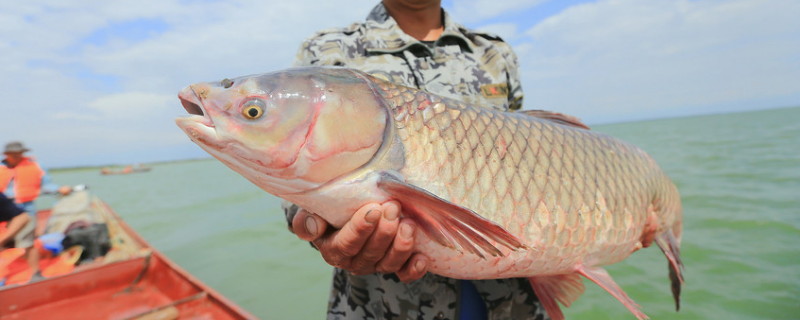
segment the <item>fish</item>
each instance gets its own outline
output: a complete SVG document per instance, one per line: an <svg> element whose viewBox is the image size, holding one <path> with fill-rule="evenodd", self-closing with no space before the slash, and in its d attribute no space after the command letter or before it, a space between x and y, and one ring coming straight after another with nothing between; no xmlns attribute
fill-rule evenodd
<svg viewBox="0 0 800 320"><path fill-rule="evenodd" d="M639 319L648 318L602 267L624 260L634 252L655 243L666 256L676 311L680 308L680 291L684 280L680 249L682 230L682 209L678 189L650 155L632 144L592 130L575 117L542 110L506 112L471 104L384 81L357 70L337 67L306 67L190 85L179 91L179 98L188 115L175 119L177 125L202 149L267 192L319 215L335 227L341 228L363 204L396 200L401 204L403 217L413 220L423 230L415 235L414 250L429 257L429 272L457 279L527 278L551 318L564 319L559 303L568 308L584 291L583 276L606 290Z"/></svg>

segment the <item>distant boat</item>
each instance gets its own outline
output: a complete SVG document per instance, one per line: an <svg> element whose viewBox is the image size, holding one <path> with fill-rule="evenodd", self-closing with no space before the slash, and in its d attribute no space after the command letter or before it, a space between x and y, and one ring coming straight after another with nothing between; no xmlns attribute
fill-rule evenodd
<svg viewBox="0 0 800 320"><path fill-rule="evenodd" d="M111 247L105 256L87 260L77 266L73 265L80 257L79 246L71 247L55 258L45 259L39 264L45 279L29 282L31 273L24 258L17 258L10 264L0 262L0 275L5 271L7 286L0 286L0 318L5 319L132 319L255 319L255 317L198 280L147 243L104 202L83 192L63 198L53 209L38 212L38 230L59 230L72 227L74 218L65 217L78 214L81 221L91 217L95 221L99 220L107 226ZM65 208L59 206L65 199L70 205ZM0 256L13 257L18 256L15 252Z"/></svg>
<svg viewBox="0 0 800 320"><path fill-rule="evenodd" d="M123 168L119 169L112 169L108 167L103 167L101 170L101 174L104 175L128 174L133 173L139 173L148 172L153 168L143 165L138 164L134 165L129 165Z"/></svg>

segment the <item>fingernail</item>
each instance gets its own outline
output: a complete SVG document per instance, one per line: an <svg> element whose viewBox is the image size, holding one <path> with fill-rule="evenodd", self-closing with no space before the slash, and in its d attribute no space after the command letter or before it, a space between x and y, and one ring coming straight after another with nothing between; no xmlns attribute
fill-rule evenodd
<svg viewBox="0 0 800 320"><path fill-rule="evenodd" d="M372 224L376 223L380 218L381 214L379 210L371 210L366 214L365 219L366 221Z"/></svg>
<svg viewBox="0 0 800 320"><path fill-rule="evenodd" d="M399 210L398 212L398 210L388 209L389 210L385 210L384 215L387 220L392 221L396 220L398 217Z"/></svg>
<svg viewBox="0 0 800 320"><path fill-rule="evenodd" d="M305 227L306 229L311 235L316 236L317 234L317 224L315 220L311 217L310 216L306 218L305 223Z"/></svg>
<svg viewBox="0 0 800 320"><path fill-rule="evenodd" d="M417 272L424 270L427 264L427 262L425 259L421 259L416 261L414 266Z"/></svg>
<svg viewBox="0 0 800 320"><path fill-rule="evenodd" d="M401 237L406 238L411 238L413 234L413 230L411 226L407 224L401 224L400 229L400 233Z"/></svg>

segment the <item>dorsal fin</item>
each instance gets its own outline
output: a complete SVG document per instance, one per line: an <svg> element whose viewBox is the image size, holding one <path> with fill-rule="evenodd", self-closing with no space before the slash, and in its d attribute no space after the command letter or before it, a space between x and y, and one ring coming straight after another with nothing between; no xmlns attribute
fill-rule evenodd
<svg viewBox="0 0 800 320"><path fill-rule="evenodd" d="M531 116L551 121L560 124L579 128L589 130L591 129L588 126L582 123L581 120L576 117L563 114L551 111L543 110L522 110L517 112Z"/></svg>

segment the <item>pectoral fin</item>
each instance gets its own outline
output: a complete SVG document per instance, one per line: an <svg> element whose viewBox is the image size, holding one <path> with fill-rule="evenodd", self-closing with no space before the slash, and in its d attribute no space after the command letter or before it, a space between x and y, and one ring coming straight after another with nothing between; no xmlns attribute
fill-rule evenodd
<svg viewBox="0 0 800 320"><path fill-rule="evenodd" d="M503 254L492 242L514 250L525 247L521 241L502 227L482 217L473 211L445 200L425 190L406 183L389 174L384 173L379 177L378 186L401 203L404 216L415 221L425 233L440 244L453 248L461 252L467 251L485 259L484 252L494 256L503 256Z"/></svg>

